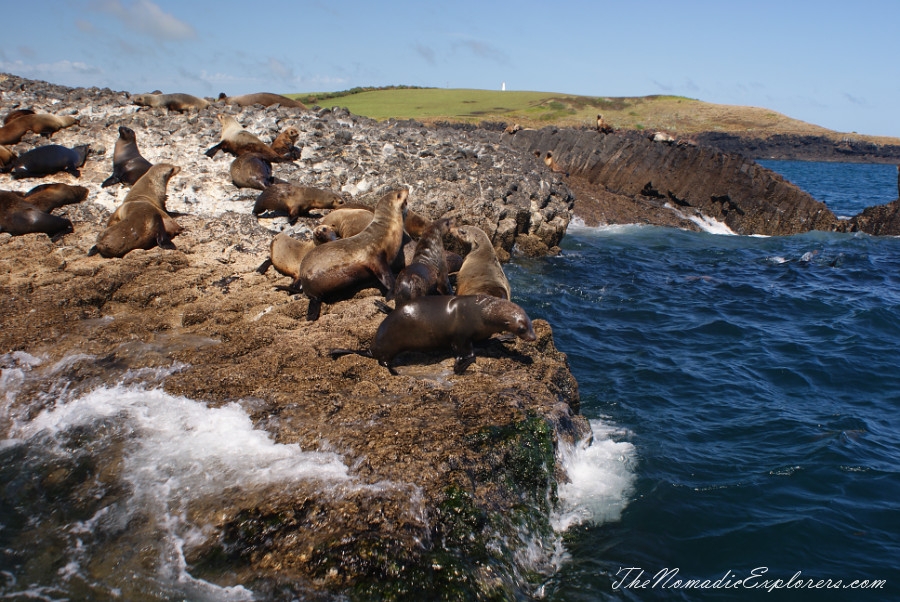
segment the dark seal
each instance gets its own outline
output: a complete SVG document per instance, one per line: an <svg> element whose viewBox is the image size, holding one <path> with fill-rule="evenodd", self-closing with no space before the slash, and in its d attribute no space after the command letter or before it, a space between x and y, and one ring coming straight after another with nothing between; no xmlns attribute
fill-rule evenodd
<svg viewBox="0 0 900 602"><path fill-rule="evenodd" d="M60 172L67 172L76 177L80 177L80 168L84 165L90 146L84 145L69 148L59 145L46 145L31 150L23 154L16 159L10 172L13 178L41 177Z"/></svg>
<svg viewBox="0 0 900 602"><path fill-rule="evenodd" d="M6 232L14 236L35 233L44 233L51 237L72 231L72 224L68 219L53 215L31 204L19 193L8 191L0 191L0 232Z"/></svg>
<svg viewBox="0 0 900 602"><path fill-rule="evenodd" d="M397 306L404 304L417 297L434 294L451 295L453 291L449 279L447 262L443 241L453 223L449 217L432 222L418 240L412 260L397 276L393 292L393 298Z"/></svg>
<svg viewBox="0 0 900 602"><path fill-rule="evenodd" d="M113 159L113 174L102 183L100 187L107 187L119 183L126 184L132 186L148 171L152 164L140 154L137 146L135 133L132 129L121 125L118 129L119 136L115 145Z"/></svg>

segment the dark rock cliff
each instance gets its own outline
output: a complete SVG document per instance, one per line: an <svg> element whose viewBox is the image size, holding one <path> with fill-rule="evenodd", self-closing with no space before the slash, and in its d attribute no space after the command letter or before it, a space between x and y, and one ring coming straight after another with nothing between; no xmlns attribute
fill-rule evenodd
<svg viewBox="0 0 900 602"><path fill-rule="evenodd" d="M837 140L824 136L780 134L762 138L719 132L704 132L693 137L700 144L714 147L729 153L739 153L751 158L812 161L831 161L877 163L900 163L900 145L878 144L849 135Z"/></svg>

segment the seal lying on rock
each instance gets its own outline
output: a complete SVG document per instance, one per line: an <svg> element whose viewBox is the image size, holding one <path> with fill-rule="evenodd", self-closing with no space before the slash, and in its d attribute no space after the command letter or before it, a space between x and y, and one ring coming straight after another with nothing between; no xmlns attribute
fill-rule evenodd
<svg viewBox="0 0 900 602"><path fill-rule="evenodd" d="M434 221L418 240L412 260L397 276L392 294L397 307L417 297L433 294L452 295L453 293L448 274L446 255L443 245L443 239L451 227L452 219L445 218Z"/></svg>
<svg viewBox="0 0 900 602"><path fill-rule="evenodd" d="M115 145L113 159L113 174L102 183L100 187L107 187L120 182L132 186L148 171L152 164L141 155L137 146L135 133L132 129L121 125L118 129L119 136Z"/></svg>
<svg viewBox="0 0 900 602"><path fill-rule="evenodd" d="M93 255L97 253L106 258L122 257L134 249L149 249L157 245L162 248L174 249L171 238L182 231L182 227L167 214L166 207L166 193L167 185L171 177L180 171L180 167L163 163L152 166L134 185L123 202L111 216L106 227L98 236L97 241L88 254Z"/></svg>
<svg viewBox="0 0 900 602"><path fill-rule="evenodd" d="M368 350L332 349L329 354L334 358L349 354L358 354L374 358L394 375L398 374L391 364L400 353L407 351L439 351L452 350L456 357L454 372L461 375L475 360L473 342L482 341L497 333L508 332L526 341L535 341L536 337L530 318L521 307L512 302L485 295L469 296L425 296L414 299L392 311L381 323Z"/></svg>
<svg viewBox="0 0 900 602"><path fill-rule="evenodd" d="M26 201L43 211L48 212L65 205L80 203L87 197L89 191L86 187L80 186L73 186L63 183L53 183L36 186L23 195Z"/></svg>
<svg viewBox="0 0 900 602"><path fill-rule="evenodd" d="M0 232L7 232L14 236L33 233L43 233L52 236L72 231L72 224L68 219L50 214L28 202L20 193L9 191L0 191Z"/></svg>
<svg viewBox="0 0 900 602"><path fill-rule="evenodd" d="M331 228L325 226L318 226L314 231L312 240L303 241L298 240L283 232L276 235L270 244L270 258L265 261L257 268L257 273L265 274L269 267L274 267L279 273L291 277L294 281L286 288L290 292L295 293L300 292L299 269L302 259L316 246L339 239L336 234Z"/></svg>
<svg viewBox="0 0 900 602"><path fill-rule="evenodd" d="M304 293L309 299L307 320L312 321L318 319L323 301L339 296L368 281L376 280L384 294L388 295L393 288L395 278L390 266L401 250L403 237L403 222L407 209L408 190L404 188L390 192L382 197L376 206L372 222L360 233L352 237L338 240L312 249L303 260L300 266L300 282Z"/></svg>
<svg viewBox="0 0 900 602"><path fill-rule="evenodd" d="M10 149L4 146L0 146L0 173L5 173L11 169L18 156Z"/></svg>
<svg viewBox="0 0 900 602"><path fill-rule="evenodd" d="M211 158L221 151L237 156L246 153L256 153L268 160L274 162L291 162L291 157L280 155L255 135L242 127L232 116L218 113L217 117L222 127L219 143L205 151L206 156Z"/></svg>
<svg viewBox="0 0 900 602"><path fill-rule="evenodd" d="M234 185L239 188L250 188L264 191L276 181L272 172L271 162L257 153L244 153L234 159L230 167L230 174Z"/></svg>
<svg viewBox="0 0 900 602"><path fill-rule="evenodd" d="M319 188L298 186L288 182L276 182L267 187L263 191L257 198L252 211L253 215L258 216L267 211L288 213L290 223L294 223L299 216L308 214L311 209L336 209L345 203L344 198L337 192ZM369 213L369 221L371 221L371 213ZM340 234L341 238L345 238L344 234Z"/></svg>
<svg viewBox="0 0 900 602"><path fill-rule="evenodd" d="M163 107L169 110L173 110L183 112L193 109L203 109L208 107L210 103L205 99L188 94L182 93L173 93L167 94L149 93L136 95L132 97L133 104L155 108Z"/></svg>
<svg viewBox="0 0 900 602"><path fill-rule="evenodd" d="M58 116L50 114L25 114L19 116L0 128L0 144L17 144L27 132L31 131L42 136L49 137L58 130L78 124L78 119L71 116Z"/></svg>
<svg viewBox="0 0 900 602"><path fill-rule="evenodd" d="M268 107L277 104L283 107L306 109L307 107L301 102L278 94L265 92L252 93L238 96L226 96L224 92L219 94L218 99L228 104L232 104L244 107L256 105L257 104Z"/></svg>
<svg viewBox="0 0 900 602"><path fill-rule="evenodd" d="M457 295L464 295L485 294L508 300L511 298L509 283L487 234L480 228L476 226L462 226L451 228L450 232L461 241L470 245L470 250L465 257L456 277Z"/></svg>
<svg viewBox="0 0 900 602"><path fill-rule="evenodd" d="M11 171L12 178L40 177L64 171L69 173L76 177L80 177L80 168L84 165L89 149L89 145L82 145L70 148L59 145L45 145L31 150L21 155L14 161Z"/></svg>

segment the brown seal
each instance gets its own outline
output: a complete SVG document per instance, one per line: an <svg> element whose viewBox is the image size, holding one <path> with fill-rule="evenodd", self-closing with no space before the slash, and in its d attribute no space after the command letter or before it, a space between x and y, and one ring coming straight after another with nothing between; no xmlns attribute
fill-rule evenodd
<svg viewBox="0 0 900 602"><path fill-rule="evenodd" d="M264 189L257 199L253 208L252 213L257 216L267 211L282 212L288 213L290 223L294 223L301 214L308 214L311 209L333 209L340 206L344 203L344 199L338 192L312 187L302 187L286 182L277 182Z"/></svg>
<svg viewBox="0 0 900 602"><path fill-rule="evenodd" d="M88 195L88 188L81 186L74 186L63 183L53 183L36 186L24 194L24 199L28 202L43 211L48 212L59 207L70 204L74 204L82 202Z"/></svg>
<svg viewBox="0 0 900 602"><path fill-rule="evenodd" d="M78 119L71 116L58 116L50 114L27 114L18 117L0 128L0 144L17 144L27 132L31 131L42 136L49 137L58 130L78 124Z"/></svg>
<svg viewBox="0 0 900 602"><path fill-rule="evenodd" d="M606 123L601 114L598 114L596 120L596 128L598 132L606 134L614 131L613 127L607 123Z"/></svg>
<svg viewBox="0 0 900 602"><path fill-rule="evenodd" d="M278 134L269 147L279 155L295 159L300 157L300 150L294 145L299 138L299 131L294 127L289 127Z"/></svg>
<svg viewBox="0 0 900 602"><path fill-rule="evenodd" d="M461 241L470 245L470 250L465 256L456 278L457 295L466 295L485 294L508 300L511 298L509 284L495 251L486 233L480 228L476 226L459 226L451 229L451 233Z"/></svg>
<svg viewBox="0 0 900 602"><path fill-rule="evenodd" d="M318 319L322 302L341 295L374 279L380 286L382 294L388 294L394 287L394 276L390 266L401 250L403 238L403 221L407 209L408 189L403 188L389 192L377 202L372 222L360 233L352 237L338 240L312 249L303 260L300 267L300 280L304 294L309 298L307 317L310 321Z"/></svg>
<svg viewBox="0 0 900 602"><path fill-rule="evenodd" d="M357 234L364 230L372 220L374 215L371 209L367 208L353 207L341 207L332 211L320 220L320 224L326 225L332 227L341 238L348 238Z"/></svg>
<svg viewBox="0 0 900 602"><path fill-rule="evenodd" d="M278 94L265 92L259 92L235 96L227 96L223 93L219 94L218 100L224 101L227 104L232 104L244 107L256 105L260 105L268 107L277 104L283 107L293 108L308 109L305 105L299 101Z"/></svg>
<svg viewBox="0 0 900 602"><path fill-rule="evenodd" d="M555 173L562 173L566 176L570 176L569 175L568 171L557 163L553 156L551 151L547 151L544 161L545 165L550 168L551 171Z"/></svg>
<svg viewBox="0 0 900 602"><path fill-rule="evenodd" d="M110 218L105 229L98 236L97 241L90 251L89 256L97 253L106 258L123 256L134 249L149 249L157 245L162 248L175 249L170 238L181 232L183 228L166 212L167 187L169 180L180 171L179 167L164 163L155 165L135 183L122 203Z"/></svg>
<svg viewBox="0 0 900 602"><path fill-rule="evenodd" d="M12 111L5 116L4 119L3 126L7 125L16 119L26 115L35 115L35 110L28 108L21 109L17 109Z"/></svg>
<svg viewBox="0 0 900 602"><path fill-rule="evenodd" d="M396 279L392 295L397 306L421 296L433 294L448 295L454 294L449 279L447 262L443 241L452 224L452 219L446 218L434 221L418 240L411 262L401 270Z"/></svg>
<svg viewBox="0 0 900 602"><path fill-rule="evenodd" d="M264 191L275 182L270 160L256 153L244 153L235 158L232 162L230 168L230 174L234 185L239 188L250 188Z"/></svg>
<svg viewBox="0 0 900 602"><path fill-rule="evenodd" d="M311 249L319 245L339 239L336 234L330 227L318 226L314 231L312 240L298 240L283 232L276 235L270 244L270 258L265 261L257 269L258 273L263 274L272 266L280 273L293 279L292 284L285 288L291 292L300 292L299 269L301 262Z"/></svg>
<svg viewBox="0 0 900 602"><path fill-rule="evenodd" d="M119 183L134 185L149 169L153 165L141 155L137 146L135 133L132 129L122 125L118 129L119 136L115 145L113 159L113 174L102 183L100 187L107 187Z"/></svg>
<svg viewBox="0 0 900 602"><path fill-rule="evenodd" d="M70 148L59 145L45 145L31 150L18 157L14 162L10 173L14 178L40 177L64 171L69 173L76 177L80 176L79 170L85 162L90 146L82 145Z"/></svg>
<svg viewBox="0 0 900 602"><path fill-rule="evenodd" d="M14 151L4 146L0 146L0 173L5 173L11 169L17 157Z"/></svg>
<svg viewBox="0 0 900 602"><path fill-rule="evenodd" d="M44 233L51 237L72 231L72 224L68 219L53 215L28 202L20 193L9 191L0 191L0 232L7 232L14 236L32 233Z"/></svg>
<svg viewBox="0 0 900 602"><path fill-rule="evenodd" d="M204 109L208 107L210 103L205 99L188 94L182 93L161 94L153 93L135 95L132 98L132 103L137 105L155 108L159 108L163 107L167 109L182 112L188 111L194 109Z"/></svg>
<svg viewBox="0 0 900 602"><path fill-rule="evenodd" d="M222 126L222 130L219 142L204 153L209 157L214 157L220 150L236 156L246 153L256 153L272 162L291 161L290 157L280 155L255 135L244 129L232 116L220 114L216 116Z"/></svg>
<svg viewBox="0 0 900 602"><path fill-rule="evenodd" d="M394 310L383 320L378 329L368 351L336 349L330 351L330 355L334 358L351 353L357 353L375 358L394 375L393 360L400 354L407 351L443 351L449 349L455 354L454 372L461 375L475 360L473 343L487 339L494 334L508 332L526 341L535 341L536 337L531 320L523 309L515 303L485 295L468 296L425 296L416 298Z"/></svg>

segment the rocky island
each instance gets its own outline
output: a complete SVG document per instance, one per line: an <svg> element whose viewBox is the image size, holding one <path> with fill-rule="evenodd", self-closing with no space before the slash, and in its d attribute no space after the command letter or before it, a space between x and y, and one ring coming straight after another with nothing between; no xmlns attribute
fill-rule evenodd
<svg viewBox="0 0 900 602"><path fill-rule="evenodd" d="M536 341L492 339L476 350L476 363L455 375L451 353L411 354L398 364L396 377L369 357L329 357L331 348L366 348L384 317L375 302L382 295L373 287L324 307L318 321L306 321L307 298L284 290L291 278L258 270L277 232L308 239L319 220L316 214L290 222L284 215L251 214L258 191L233 185L230 156L203 154L220 141L218 115L225 113L267 142L291 126L299 131L296 160L272 164L275 178L339 192L351 201L371 205L383 192L402 185L409 190L409 208L431 220L446 217L484 229L499 256L553 254L575 215L591 224L633 221L696 228L697 218L722 220L737 233L786 234L813 229L867 228L863 223L844 224L801 190L747 159L704 147L656 143L637 134L548 129L507 133L493 129L432 127L409 121L376 122L335 107L234 106L222 100L186 112L136 106L128 92L71 88L0 74L0 104L6 114L19 107L78 117L78 124L53 133L52 144L91 147L79 174L61 173L37 180L0 175L0 189L23 192L52 180L88 188L87 199L54 211L72 222L71 233L0 235L0 365L6 390L0 417L4 437L11 437L33 418L105 385L153 388L215 408L238 404L276 444L337 454L343 466L334 476L226 488L171 498L184 531L193 534L179 550L185 573L237 595L247 590L264 599L511 599L532 594L550 571L557 539L550 520L567 475L558 460L559 448L590 442L590 426L579 410L578 386L563 354L554 347L552 324L532 315ZM82 561L74 598L165 599L167 585L152 592L132 575L158 572L166 550L156 534L162 527L146 516L123 525L103 524L106 509L131 500L133 486L123 477L128 437L99 447L87 432L71 434L71 456L46 469L8 478L0 504L25 523L29 511L46 512L35 539L55 551L60 529L92 519L103 550ZM89 254L107 220L129 191L126 185L100 186L112 174L112 156L120 125L133 130L142 155L152 163L171 163L181 169L169 182L167 207L182 229L170 248L137 249L118 259ZM40 570L64 571L65 555L4 552L3 561L22 583L38 583ZM7 148L19 155L46 142L32 132ZM4 548L15 551L30 547L5 530ZM549 150L569 174L553 170L540 158ZM879 224L897 219L887 209ZM0 448L14 457L20 447Z"/></svg>

